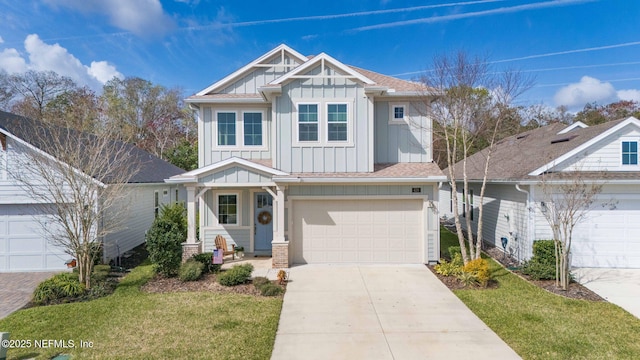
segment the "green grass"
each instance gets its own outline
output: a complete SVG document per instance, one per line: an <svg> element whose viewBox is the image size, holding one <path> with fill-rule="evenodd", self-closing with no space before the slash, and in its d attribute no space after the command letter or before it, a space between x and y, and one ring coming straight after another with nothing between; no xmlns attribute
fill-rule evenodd
<svg viewBox="0 0 640 360"><path fill-rule="evenodd" d="M69 353L75 358L104 359L139 359L178 358L201 359L270 359L282 304L282 298L261 297L233 294L219 294L204 292L190 292L159 294L142 293L139 288L154 275L150 265L137 267L122 281L114 294L94 301L33 308L19 311L0 321L0 331L11 332L11 339L32 340L32 346L28 349L9 349L8 359L31 358L48 359L59 353ZM35 339L73 340L76 346L72 349L48 348L34 348ZM80 348L80 340L93 342L93 348Z"/></svg>
<svg viewBox="0 0 640 360"><path fill-rule="evenodd" d="M459 290L453 291L466 305L524 359L640 359L640 320L613 304L606 302L594 302L568 299L548 292L510 273L493 260L489 260L495 278L499 284L498 289L476 290ZM442 229L441 246L446 249L452 238L457 244L457 237L445 229Z"/></svg>

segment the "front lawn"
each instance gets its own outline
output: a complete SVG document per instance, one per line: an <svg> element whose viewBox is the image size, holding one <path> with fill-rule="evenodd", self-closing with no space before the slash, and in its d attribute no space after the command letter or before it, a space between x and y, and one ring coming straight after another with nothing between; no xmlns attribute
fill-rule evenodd
<svg viewBox="0 0 640 360"><path fill-rule="evenodd" d="M47 359L59 353L71 354L77 358L106 359L144 359L175 358L202 359L270 359L282 304L282 297L259 297L235 294L219 294L208 292L187 292L156 294L142 293L139 288L154 275L150 266L140 266L132 271L120 284L114 295L88 302L31 308L17 312L0 321L0 331L11 332L11 340L31 340L31 347L23 349L9 349L8 359L30 358ZM67 347L73 339L74 348L63 348L57 347L35 348L35 340L64 340ZM92 342L92 347L81 348L81 341Z"/></svg>
<svg viewBox="0 0 640 360"><path fill-rule="evenodd" d="M613 304L606 302L594 302L583 300L573 300L552 294L522 279L506 270L493 260L489 260L495 278L499 284L498 288L486 290L455 290L454 293L481 319L524 359L640 359L640 320ZM454 241L457 246L457 238L447 230L442 229L441 247L445 250Z"/></svg>

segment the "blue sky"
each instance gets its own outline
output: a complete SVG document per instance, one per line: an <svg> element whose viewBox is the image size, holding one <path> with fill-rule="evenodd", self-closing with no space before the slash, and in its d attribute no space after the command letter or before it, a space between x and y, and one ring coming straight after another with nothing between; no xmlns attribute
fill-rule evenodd
<svg viewBox="0 0 640 360"><path fill-rule="evenodd" d="M10 73L34 70L52 70L96 89L113 76L137 76L168 87L180 86L187 96L206 87L283 42L306 56L324 52L347 64L406 79L414 79L429 68L434 56L463 50L471 55L489 58L496 71L517 69L536 77L536 85L519 100L521 104L567 105L575 111L592 101L604 104L622 99L640 100L640 0L492 0L486 1L460 0L403 1L395 0L363 1L354 0L277 2L265 1L150 0L40 0L28 1L0 0L0 68Z"/></svg>

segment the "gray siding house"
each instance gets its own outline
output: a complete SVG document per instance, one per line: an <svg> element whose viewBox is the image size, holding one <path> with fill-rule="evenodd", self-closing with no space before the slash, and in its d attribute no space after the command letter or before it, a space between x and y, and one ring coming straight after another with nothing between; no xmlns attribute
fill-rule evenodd
<svg viewBox="0 0 640 360"><path fill-rule="evenodd" d="M12 175L32 159L26 152L47 153L47 144L43 143L43 137L33 137L33 127L28 126L34 121L9 113L0 111L0 272L51 271L67 269L65 262L73 258L62 249L52 244L41 229L43 223L55 223L48 220L57 205L44 203L42 199L36 197ZM126 186L128 198L121 200L114 208L127 209L118 231L107 235L101 240L103 245L103 261L107 262L122 255L127 251L145 242L145 234L151 225L160 206L177 201L186 202L186 194L183 187L164 183L165 178L185 172L179 168L131 145L126 145L133 161L139 166L139 171L133 175ZM108 182L102 183L95 181L101 186L109 186ZM29 177L34 172L24 171ZM110 211L104 216L115 216Z"/></svg>
<svg viewBox="0 0 640 360"><path fill-rule="evenodd" d="M198 119L199 169L169 178L167 183L186 185L189 232L184 254L213 250L216 235L223 235L229 243L244 247L246 252L273 256L273 267L287 267L292 264L315 263L425 263L439 260L438 198L437 183L446 179L432 159L431 121L421 85L346 65L326 54L307 57L285 45L280 45L233 73L187 99ZM200 232L196 239L196 212L199 212Z"/></svg>
<svg viewBox="0 0 640 360"><path fill-rule="evenodd" d="M575 227L572 243L572 265L578 267L623 268L640 268L640 165L638 157L638 144L640 140L640 121L633 117L591 126L579 122L569 126L559 123L553 124L504 139L497 144L491 158L484 204L483 235L484 240L501 248L500 237L509 238L508 251L521 260L526 260L532 256L532 241L552 238L552 232L542 212L547 210L545 203L549 197L544 195L542 184L544 178L548 188L578 176L587 183L603 184L603 188L585 219ZM477 215L481 182L485 156L485 150L468 157L467 166L470 182L469 196L473 198L471 208L464 209L462 194L458 194L459 204L451 204L451 188L447 185L442 186L440 193L442 203L441 216L446 219L453 218L453 206L458 206L461 216L472 217L472 231L477 232ZM461 176L461 163L456 165L457 176Z"/></svg>

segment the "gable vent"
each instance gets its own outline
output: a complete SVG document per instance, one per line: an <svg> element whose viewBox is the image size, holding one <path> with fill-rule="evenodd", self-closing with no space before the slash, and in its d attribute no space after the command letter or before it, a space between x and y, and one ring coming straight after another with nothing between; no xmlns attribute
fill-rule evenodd
<svg viewBox="0 0 640 360"><path fill-rule="evenodd" d="M551 139L551 144L561 143L563 142L567 142L576 137L577 137L577 135L573 135L571 136L559 138L552 140Z"/></svg>

